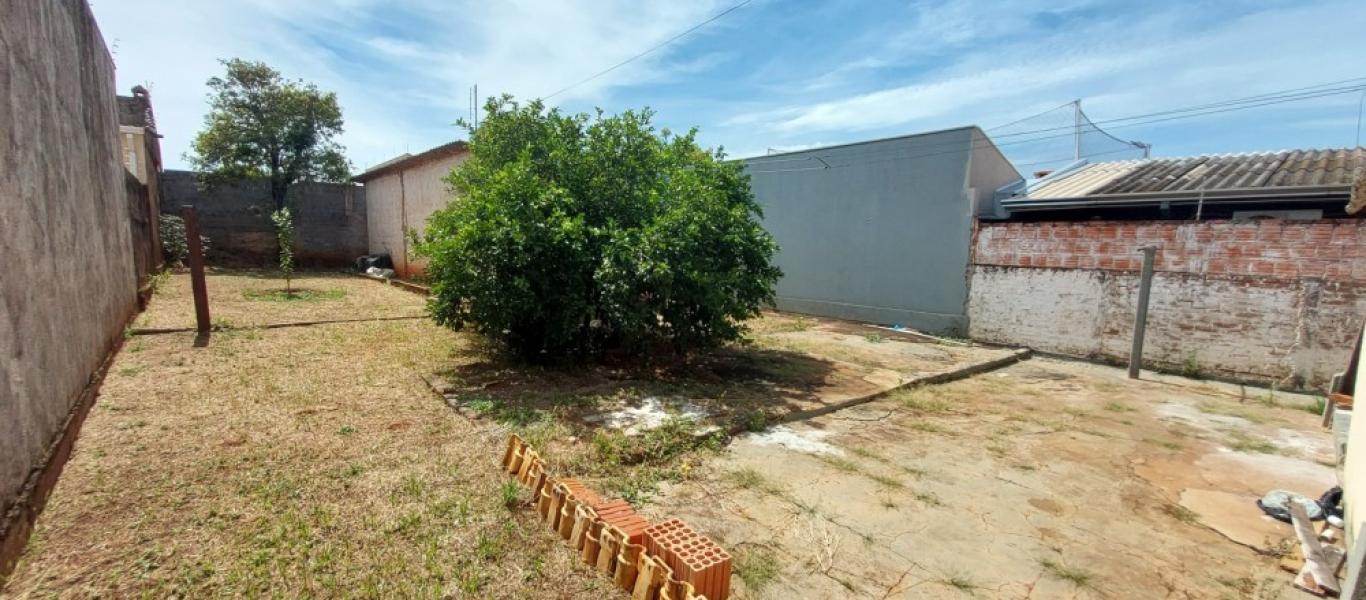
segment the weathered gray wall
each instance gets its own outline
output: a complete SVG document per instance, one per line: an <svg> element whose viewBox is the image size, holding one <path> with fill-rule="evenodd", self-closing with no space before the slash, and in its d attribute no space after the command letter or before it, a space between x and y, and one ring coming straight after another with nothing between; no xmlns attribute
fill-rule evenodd
<svg viewBox="0 0 1366 600"><path fill-rule="evenodd" d="M179 214L183 205L194 205L197 211L202 234L210 238L211 246L208 258L211 262L234 264L273 264L277 255L276 233L269 216L274 209L267 180L250 180L217 187L206 193L200 189L194 172L166 170L161 179L161 209L164 214ZM295 259L300 265L321 266L348 265L369 251L364 187L348 184L302 183L291 187L289 202L295 216L296 238Z"/></svg>
<svg viewBox="0 0 1366 600"><path fill-rule="evenodd" d="M120 160L113 62L84 0L24 0L0 2L0 255L6 258L0 285L3 309L0 313L0 509L8 509L32 469L38 466L92 374L121 336L123 327L136 308L136 283L123 167Z"/></svg>
<svg viewBox="0 0 1366 600"><path fill-rule="evenodd" d="M984 139L977 128L970 127L926 134L747 159L752 188L765 213L763 224L781 246L775 261L785 272L776 289L779 309L880 323L901 324L932 332L962 333L966 331L967 272L971 238L973 186L994 189L1017 177L1010 165L989 164L975 172L971 168L975 140Z"/></svg>
<svg viewBox="0 0 1366 600"><path fill-rule="evenodd" d="M155 270L159 268L161 262L162 250L159 246L157 236L158 223L153 220L153 215L149 209L151 187L140 182L136 176L125 170L125 187L131 235L131 247L135 265L135 278L140 283Z"/></svg>

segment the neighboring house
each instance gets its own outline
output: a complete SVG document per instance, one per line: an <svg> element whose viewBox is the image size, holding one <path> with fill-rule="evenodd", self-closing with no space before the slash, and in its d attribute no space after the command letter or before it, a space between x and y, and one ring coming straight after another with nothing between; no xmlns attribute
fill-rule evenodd
<svg viewBox="0 0 1366 600"><path fill-rule="evenodd" d="M1366 312L1366 220L1347 212L1366 160L1366 148L1149 159L1098 163L1079 162L1036 181L1004 189L984 212L973 245L969 309L969 336L984 341L1032 347L1036 350L1114 362L1128 361L1143 247L1157 248L1144 355L1145 364L1190 373L1269 383L1287 388L1320 388L1348 357Z"/></svg>
<svg viewBox="0 0 1366 600"><path fill-rule="evenodd" d="M135 86L132 90L133 96L117 96L121 149L124 166L145 185L154 185L157 173L162 169L159 141L149 93L143 86Z"/></svg>
<svg viewBox="0 0 1366 600"><path fill-rule="evenodd" d="M149 91L140 85L131 89L133 96L116 96L119 125L120 157L126 170L137 182L126 182L133 233L134 253L139 281L158 268L163 262L159 236L159 215L161 199L161 184L162 162L159 139Z"/></svg>
<svg viewBox="0 0 1366 600"><path fill-rule="evenodd" d="M996 190L1024 179L977 126L745 159L754 194L764 210L763 226L774 236L780 248L775 260L784 273L776 288L778 309L886 324L899 324L931 332L961 334L967 331L968 270L975 213L989 209Z"/></svg>
<svg viewBox="0 0 1366 600"><path fill-rule="evenodd" d="M421 233L425 228L427 219L437 210L443 207L454 197L445 180L450 171L468 157L469 153L465 141L455 141L415 155L405 154L380 164L353 178L354 182L365 184L369 245L370 254L389 254L399 275L406 278L422 274L426 262L411 256L410 242L407 233L412 230Z"/></svg>

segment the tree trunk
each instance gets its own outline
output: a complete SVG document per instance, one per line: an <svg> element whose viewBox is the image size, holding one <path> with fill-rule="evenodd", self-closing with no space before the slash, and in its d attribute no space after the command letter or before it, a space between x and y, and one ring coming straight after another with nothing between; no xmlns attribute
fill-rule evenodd
<svg viewBox="0 0 1366 600"><path fill-rule="evenodd" d="M271 183L271 194L275 210L279 210L285 208L289 184L281 179L272 178Z"/></svg>

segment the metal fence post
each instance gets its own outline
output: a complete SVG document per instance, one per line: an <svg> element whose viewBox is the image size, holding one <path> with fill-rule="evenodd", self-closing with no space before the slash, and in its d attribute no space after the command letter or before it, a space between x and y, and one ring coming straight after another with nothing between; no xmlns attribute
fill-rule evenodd
<svg viewBox="0 0 1366 600"><path fill-rule="evenodd" d="M197 330L201 335L210 333L211 325L205 277L203 251L198 227L196 210L191 206L182 206L182 216L185 227L186 242L188 248Z"/></svg>
<svg viewBox="0 0 1366 600"><path fill-rule="evenodd" d="M1142 268L1136 317L1128 373L1128 377L1132 379L1138 379L1141 367L1143 347L1151 285L1153 276L1155 255L1157 248L1151 246L1140 249L1144 255Z"/></svg>

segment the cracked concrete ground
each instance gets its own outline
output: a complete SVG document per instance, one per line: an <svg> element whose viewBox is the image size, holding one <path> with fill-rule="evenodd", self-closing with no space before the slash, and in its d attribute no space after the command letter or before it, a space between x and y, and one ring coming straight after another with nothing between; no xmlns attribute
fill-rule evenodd
<svg viewBox="0 0 1366 600"><path fill-rule="evenodd" d="M742 437L703 476L668 487L644 511L652 517L677 516L713 536L737 556L736 598L1295 598L1288 574L1277 569L1275 554L1292 535L1289 526L1262 518L1251 501L1274 486L1316 496L1334 483L1328 436L1316 427L1317 417L1300 406L1307 398L1167 377L1131 382L1120 369L1049 359L1035 359L966 380L904 393L819 418Z"/></svg>

